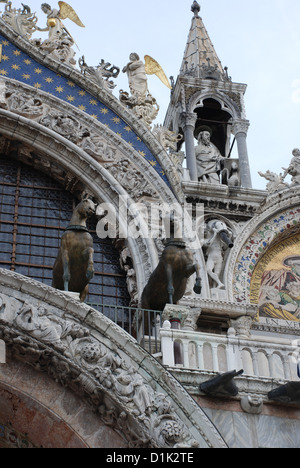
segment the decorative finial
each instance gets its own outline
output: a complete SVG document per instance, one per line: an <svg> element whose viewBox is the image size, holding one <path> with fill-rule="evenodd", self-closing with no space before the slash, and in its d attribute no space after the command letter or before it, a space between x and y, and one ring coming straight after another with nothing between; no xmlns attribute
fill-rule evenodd
<svg viewBox="0 0 300 468"><path fill-rule="evenodd" d="M195 0L192 5L191 10L194 13L195 17L199 17L199 13L201 8L198 2Z"/></svg>

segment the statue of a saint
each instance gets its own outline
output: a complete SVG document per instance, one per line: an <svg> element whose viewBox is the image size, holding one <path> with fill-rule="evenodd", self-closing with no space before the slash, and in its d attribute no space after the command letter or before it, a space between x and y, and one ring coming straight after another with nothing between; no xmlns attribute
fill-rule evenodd
<svg viewBox="0 0 300 468"><path fill-rule="evenodd" d="M198 181L213 184L220 184L220 179L219 175L221 170L221 162L224 158L221 154L219 150L211 141L211 131L208 127L201 130L198 139L198 145L195 150L197 165Z"/></svg>
<svg viewBox="0 0 300 468"><path fill-rule="evenodd" d="M291 175L292 177L292 186L300 184L300 150L298 149L294 149L292 153L293 157L289 166L287 169L283 168L285 171L283 178L284 180L287 175Z"/></svg>
<svg viewBox="0 0 300 468"><path fill-rule="evenodd" d="M132 96L138 96L145 98L147 94L148 90L148 81L144 62L140 59L139 55L135 53L131 53L129 57L130 61L123 69L123 73L127 73L128 77L129 85Z"/></svg>

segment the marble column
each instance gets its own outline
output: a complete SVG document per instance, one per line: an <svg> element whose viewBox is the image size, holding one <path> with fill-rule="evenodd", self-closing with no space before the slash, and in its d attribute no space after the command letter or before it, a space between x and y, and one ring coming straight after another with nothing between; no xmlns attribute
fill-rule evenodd
<svg viewBox="0 0 300 468"><path fill-rule="evenodd" d="M248 153L247 144L247 136L248 130L250 123L246 120L242 120L233 122L233 132L236 138L238 150L239 162L240 170L241 186L244 188L252 188L252 184Z"/></svg>
<svg viewBox="0 0 300 468"><path fill-rule="evenodd" d="M195 151L195 142L194 135L195 127L197 119L197 115L194 113L183 113L182 116L183 128L185 140L186 153L187 167L189 169L190 175L192 181L198 181L196 160Z"/></svg>

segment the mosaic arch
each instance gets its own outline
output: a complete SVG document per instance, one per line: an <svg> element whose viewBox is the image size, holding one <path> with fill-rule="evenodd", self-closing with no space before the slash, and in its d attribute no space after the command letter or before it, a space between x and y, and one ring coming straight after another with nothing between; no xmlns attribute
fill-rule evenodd
<svg viewBox="0 0 300 468"><path fill-rule="evenodd" d="M273 256L279 252L279 258L276 257L276 269L280 263L280 269L291 270L290 266L285 263L287 258L293 256L297 255L298 244L298 238L293 237L299 233L300 219L300 209L298 205L289 209L284 210L267 218L267 212L265 212L265 221L259 222L263 215L259 215L258 219L251 220L254 226L254 232L248 235L248 240L237 239L235 248L227 265L228 271L228 285L231 284L232 298L235 302L242 303L251 303L252 300L257 299L257 293L253 291L258 288L260 279L264 280L263 275L269 268L273 268L272 262ZM275 207L271 208L270 210L275 211ZM265 254L269 255L262 260ZM243 246L240 250L241 243Z"/></svg>
<svg viewBox="0 0 300 468"><path fill-rule="evenodd" d="M162 167L148 147L134 131L129 124L114 111L90 93L70 79L44 66L5 38L6 37L0 35L0 45L2 45L2 57L0 65L0 76L20 82L42 91L46 92L82 111L104 125L120 137L141 155L154 169L163 181L169 186L169 181L164 169Z"/></svg>
<svg viewBox="0 0 300 468"><path fill-rule="evenodd" d="M268 317L300 322L300 235L296 235L285 240L268 250L259 262L254 270L251 281L250 294L250 302L259 305L259 317Z"/></svg>

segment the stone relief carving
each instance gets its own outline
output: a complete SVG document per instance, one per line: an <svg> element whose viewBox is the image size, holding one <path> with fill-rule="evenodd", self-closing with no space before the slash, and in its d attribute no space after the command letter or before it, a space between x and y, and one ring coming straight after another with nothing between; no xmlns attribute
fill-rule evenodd
<svg viewBox="0 0 300 468"><path fill-rule="evenodd" d="M266 189L270 195L285 189L289 187L292 187L300 185L300 150L296 148L292 152L293 157L288 168L283 168L284 173L277 174L269 170L265 173L261 172L258 172L259 175L267 180L268 182ZM288 175L292 176L291 177L291 184L286 183L285 180Z"/></svg>
<svg viewBox="0 0 300 468"><path fill-rule="evenodd" d="M52 310L49 306L40 305L36 306L11 297L0 293L0 334L13 354L29 363L34 367L42 371L46 371L58 382L71 388L87 398L101 415L104 421L126 436L129 446L160 447L174 447L175 443L191 447L195 442L189 431L176 414L168 397L164 394L156 391L119 352L112 344L110 348L95 339L87 328L65 313Z"/></svg>
<svg viewBox="0 0 300 468"><path fill-rule="evenodd" d="M82 143L81 148L90 155L94 157L97 161L102 163L107 162L112 162L116 159L117 155L117 149L112 146L108 144L106 140L95 134L96 135L86 137Z"/></svg>
<svg viewBox="0 0 300 468"><path fill-rule="evenodd" d="M154 188L150 187L148 182L143 178L143 174L131 165L127 159L123 157L119 157L113 162L105 163L104 165L115 178L131 195L134 199L138 199L144 196L148 196L152 197L157 198L159 197L157 192Z"/></svg>
<svg viewBox="0 0 300 468"><path fill-rule="evenodd" d="M111 135L108 143L108 132L104 129L100 129L89 127L90 121L80 115L76 109L71 109L64 103L60 102L59 106L55 106L50 96L40 95L35 91L28 89L17 83L12 83L1 78L0 83L0 107L35 121L44 126L52 130L80 147L86 152L102 164L108 163L107 169L110 171L113 166L109 164L114 161L117 163L123 159L129 161L126 169L129 173L128 182L132 188L134 178L136 190L133 191L132 196L136 201L145 191L147 196L152 196L157 197L160 190L164 187L149 173L149 178L159 187L159 191L154 190L154 184L145 181L145 177L141 178L140 174L144 172L148 163L141 161L133 161L138 158L126 147L125 151L131 155L124 155L124 150L118 150L120 139ZM120 172L119 178L125 183L127 177L123 177ZM126 163L121 163L123 175L125 170ZM140 189L137 187L140 176L139 184L143 185ZM171 163L170 165L170 171L172 174ZM136 162L138 162L139 168L137 168ZM144 186L147 186L146 192Z"/></svg>
<svg viewBox="0 0 300 468"><path fill-rule="evenodd" d="M74 43L72 39L66 36L64 39L52 41L49 40L41 41L41 39L37 39L33 40L34 44L41 49L44 53L60 62L64 63L73 67L77 64L75 58L74 58L76 54L72 47Z"/></svg>
<svg viewBox="0 0 300 468"><path fill-rule="evenodd" d="M151 128L151 124L156 118L159 112L160 108L155 98L150 94L149 94L144 98L140 96L131 96L126 92L120 89L120 101L130 109L131 109L136 116L144 122L149 129Z"/></svg>
<svg viewBox="0 0 300 468"><path fill-rule="evenodd" d="M170 160L171 160L175 167L177 172L181 173L183 176L183 164L185 157L185 153L182 151L177 152L177 145L183 138L182 134L177 134L169 130L161 125L155 125L152 131L153 134L157 139L169 155Z"/></svg>
<svg viewBox="0 0 300 468"><path fill-rule="evenodd" d="M265 172L267 173L259 172L258 173L259 175L264 178L268 181L267 187L266 188L269 194L272 194L276 192L284 189L288 187L288 184L284 182L284 178L282 174L277 174L269 170Z"/></svg>
<svg viewBox="0 0 300 468"><path fill-rule="evenodd" d="M157 124L158 125L155 125L152 131L153 134L157 139L166 151L176 152L177 150L177 145L183 138L184 137L180 134L175 134L177 133L171 131L165 127L161 125Z"/></svg>
<svg viewBox="0 0 300 468"><path fill-rule="evenodd" d="M33 34L37 29L36 25L38 20L35 13L32 13L30 7L23 5L23 9L12 8L12 3L10 0L5 6L5 10L2 17L12 28L16 32L27 39L30 40Z"/></svg>
<svg viewBox="0 0 300 468"><path fill-rule="evenodd" d="M16 113L25 117L33 120L41 117L44 113L44 106L42 102L39 98L35 97L28 93L14 92L16 93L7 93L6 98L7 96L7 103L8 109L12 112Z"/></svg>
<svg viewBox="0 0 300 468"><path fill-rule="evenodd" d="M82 74L86 77L95 82L95 83L111 92L116 86L111 78L117 78L120 72L120 68L115 66L108 62L106 62L102 59L100 64L96 67L87 66L89 65L85 62L85 58L83 55L79 60L79 66Z"/></svg>
<svg viewBox="0 0 300 468"><path fill-rule="evenodd" d="M82 127L78 120L66 113L58 113L54 111L48 114L39 121L39 123L55 132L74 143L77 144L82 140L84 136L88 136L89 132L87 129Z"/></svg>
<svg viewBox="0 0 300 468"><path fill-rule="evenodd" d="M63 320L44 308L45 307L35 307L28 304L24 304L17 313L14 323L18 329L43 342L50 344L57 345L65 351L68 347L69 338L72 339L87 335L89 334L88 330L83 328L71 321L67 320Z"/></svg>

